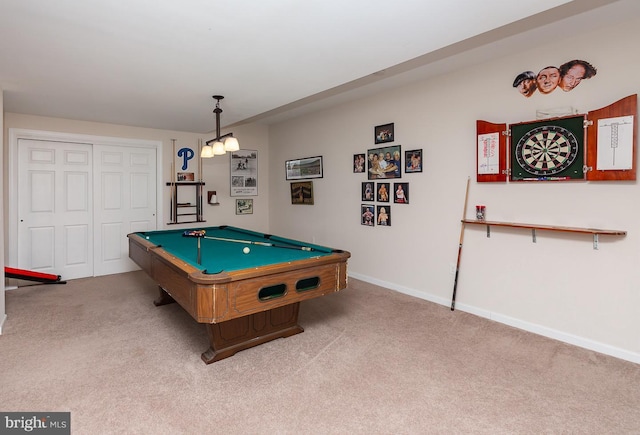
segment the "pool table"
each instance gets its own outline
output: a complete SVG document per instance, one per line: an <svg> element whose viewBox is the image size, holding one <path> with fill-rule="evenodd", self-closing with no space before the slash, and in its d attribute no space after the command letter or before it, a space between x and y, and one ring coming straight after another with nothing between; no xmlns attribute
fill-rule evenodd
<svg viewBox="0 0 640 435"><path fill-rule="evenodd" d="M232 356L237 352L279 338L287 337L305 331L298 323L299 305L301 301L326 295L344 289L347 284L347 261L350 256L349 252L226 225L222 226L193 229L186 234L184 229L128 233L130 258L136 263L160 286L160 297L153 303L158 306L176 302L198 322L206 325L209 339L209 347L201 356L207 364Z"/></svg>

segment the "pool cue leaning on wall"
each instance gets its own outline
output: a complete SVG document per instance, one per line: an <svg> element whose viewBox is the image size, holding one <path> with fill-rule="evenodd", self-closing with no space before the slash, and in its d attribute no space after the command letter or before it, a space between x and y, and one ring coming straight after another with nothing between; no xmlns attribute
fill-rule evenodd
<svg viewBox="0 0 640 435"><path fill-rule="evenodd" d="M202 150L202 139L198 138L197 162L198 162L197 169L198 167L198 182L200 183L196 188L198 189L199 195L197 195L198 202L197 207L198 213L197 220L203 221L204 219L203 214L204 216L203 209L203 195L202 160L201 156Z"/></svg>
<svg viewBox="0 0 640 435"><path fill-rule="evenodd" d="M176 143L176 139L171 139L172 143L172 157L170 166L171 174L171 201L170 199L171 208L170 213L172 222L177 223L177 195L176 176L177 178L175 167Z"/></svg>
<svg viewBox="0 0 640 435"><path fill-rule="evenodd" d="M470 181L470 177L468 177L467 181L465 197L462 217L461 224L461 230L460 234L459 245L456 268L454 282L451 306L451 311L454 311L455 305L456 294L460 265L463 242L465 225L464 221L466 214Z"/></svg>

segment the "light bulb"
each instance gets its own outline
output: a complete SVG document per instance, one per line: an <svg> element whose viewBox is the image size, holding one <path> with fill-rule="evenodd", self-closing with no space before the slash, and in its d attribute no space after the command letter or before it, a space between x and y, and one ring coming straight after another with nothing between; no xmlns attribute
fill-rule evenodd
<svg viewBox="0 0 640 435"><path fill-rule="evenodd" d="M224 145L225 150L228 152L238 151L240 149L238 140L234 137L230 137L225 140Z"/></svg>
<svg viewBox="0 0 640 435"><path fill-rule="evenodd" d="M214 154L212 146L206 145L202 147L201 154L200 158L210 158L214 157Z"/></svg>
<svg viewBox="0 0 640 435"><path fill-rule="evenodd" d="M212 145L213 153L215 155L223 155L226 153L223 142L217 141Z"/></svg>

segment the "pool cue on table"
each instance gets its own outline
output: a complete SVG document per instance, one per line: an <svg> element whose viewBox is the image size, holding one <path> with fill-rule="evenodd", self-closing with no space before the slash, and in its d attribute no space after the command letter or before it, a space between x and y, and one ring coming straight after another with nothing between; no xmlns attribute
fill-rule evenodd
<svg viewBox="0 0 640 435"><path fill-rule="evenodd" d="M211 236L204 236L205 239L211 239L221 241L231 242L238 243L250 244L262 246L282 248L298 250L309 251L314 251L314 248L306 246L290 246L277 244L269 242L251 241L247 240L235 239L223 238Z"/></svg>
<svg viewBox="0 0 640 435"><path fill-rule="evenodd" d="M206 236L204 230L194 231L187 230L183 234L184 237L195 237L228 242L257 245L262 246L282 248L298 250L309 251L314 251L315 249L311 247L305 246L291 246L283 245L267 242L254 241L238 239L225 238L210 236Z"/></svg>
<svg viewBox="0 0 640 435"><path fill-rule="evenodd" d="M463 212L461 224L461 229L459 243L459 247L455 275L451 306L451 311L454 311L455 307L456 291L457 290L458 276L460 267L461 255L463 243L465 225L464 221L466 214L470 181L470 177L468 177L465 196Z"/></svg>

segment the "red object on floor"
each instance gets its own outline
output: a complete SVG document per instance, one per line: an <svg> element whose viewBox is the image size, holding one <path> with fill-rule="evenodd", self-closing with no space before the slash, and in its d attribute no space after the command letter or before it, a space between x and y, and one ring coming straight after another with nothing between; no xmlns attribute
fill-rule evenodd
<svg viewBox="0 0 640 435"><path fill-rule="evenodd" d="M25 280L41 282L46 283L65 283L65 281L61 281L61 276L33 271L8 267L5 267L5 276L9 278L13 278Z"/></svg>

